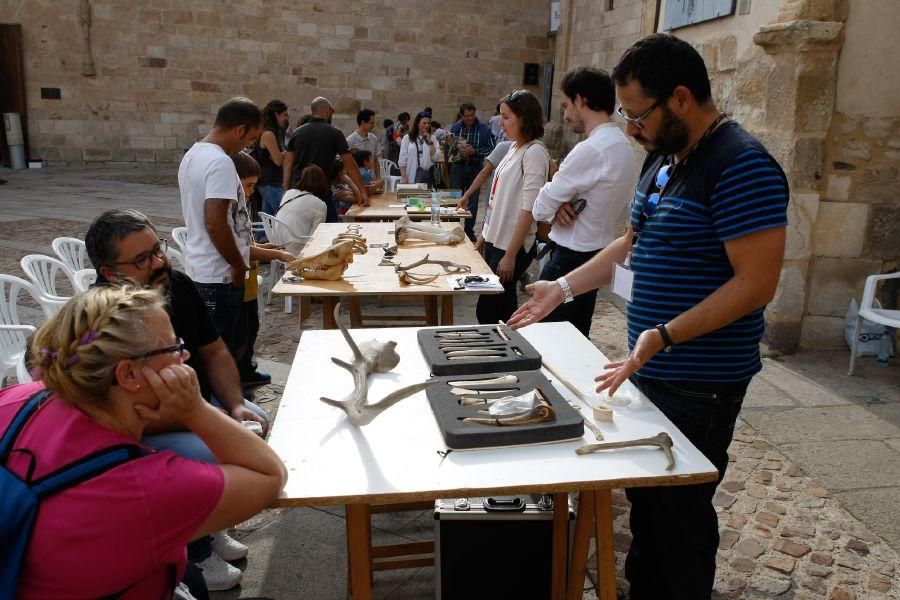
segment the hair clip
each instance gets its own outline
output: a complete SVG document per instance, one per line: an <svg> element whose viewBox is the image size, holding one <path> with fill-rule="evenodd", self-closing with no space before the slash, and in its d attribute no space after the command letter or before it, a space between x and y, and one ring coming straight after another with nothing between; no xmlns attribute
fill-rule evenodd
<svg viewBox="0 0 900 600"><path fill-rule="evenodd" d="M80 341L80 345L86 345L90 343L99 337L100 333L98 332L88 332L81 337Z"/></svg>
<svg viewBox="0 0 900 600"><path fill-rule="evenodd" d="M78 362L78 358L77 354L74 354L68 358L66 362L66 364L69 368L73 365L77 362Z"/></svg>
<svg viewBox="0 0 900 600"><path fill-rule="evenodd" d="M45 348L41 348L43 349L40 349L39 353L44 356L52 359L57 357L57 352Z"/></svg>

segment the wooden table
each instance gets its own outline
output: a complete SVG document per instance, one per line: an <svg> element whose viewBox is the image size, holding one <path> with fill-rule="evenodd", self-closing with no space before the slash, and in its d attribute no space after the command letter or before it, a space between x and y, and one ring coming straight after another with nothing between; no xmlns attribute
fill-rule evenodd
<svg viewBox="0 0 900 600"><path fill-rule="evenodd" d="M573 451L582 444L596 441L586 428L582 441L484 450L456 451L440 456L445 447L424 392L399 402L362 429L352 426L342 412L317 400L321 396L340 398L352 390L351 376L330 362L331 357L349 358L351 352L337 331L309 331L301 338L269 441L288 469L289 480L276 505L280 507L346 505L350 580L354 600L368 600L371 596L371 572L379 569L378 557L399 555L371 549L369 517L374 505L449 498L551 492L555 499L554 527L553 600L581 598L591 530L596 523L598 545L597 556L601 600L615 599L615 573L611 489L661 485L679 485L714 481L717 470L656 407L627 382L623 387L638 398L628 406L616 409L614 422L598 424L608 441L644 438L665 431L673 438L676 464L672 471L665 471L666 460L662 451L644 447L580 456ZM608 360L569 323L538 323L521 332L557 371L592 398L593 378ZM357 342L373 338L396 341L401 361L392 372L369 377L369 399L374 402L399 387L423 381L430 375L416 342L416 327L350 331ZM566 572L567 492L581 491L568 576ZM564 397L578 405L578 399L550 375L545 373Z"/></svg>
<svg viewBox="0 0 900 600"><path fill-rule="evenodd" d="M430 220L430 212L415 213L408 213L405 208L390 206L401 203L396 192L386 192L376 195L370 196L370 206L364 207L354 204L343 217L349 222L372 221L393 221L407 215L411 220ZM459 211L452 214L444 214L440 216L443 221L457 220L462 224L465 219L472 216L469 211ZM430 192L422 192L423 197Z"/></svg>
<svg viewBox="0 0 900 600"><path fill-rule="evenodd" d="M323 305L323 327L330 330L337 327L332 310L340 297L380 296L393 297L423 296L425 308L424 322L428 325L453 324L453 300L455 296L502 292L478 290L451 290L446 279L455 275L444 275L441 267L433 265L416 268L415 274L442 273L436 281L425 285L401 285L393 267L379 265L384 255L382 248L370 248L366 254L355 254L341 281L306 280L291 284L282 278L273 289L274 294L297 296L301 298L300 321L304 320L308 314L308 302L310 298L321 298ZM394 261L405 266L428 255L432 258L471 266L471 274L486 274L492 272L470 241L465 240L454 246L441 245L423 241L409 241L400 247ZM332 240L339 234L347 231L348 225L344 223L323 223L315 230L299 256L314 255L332 245ZM393 223L373 222L357 224L369 244L386 243L394 246ZM388 316L378 316L377 320L424 321L420 316ZM356 311L351 313L353 326L359 326L364 317ZM438 315L438 299L442 300ZM452 226L444 223L445 228Z"/></svg>

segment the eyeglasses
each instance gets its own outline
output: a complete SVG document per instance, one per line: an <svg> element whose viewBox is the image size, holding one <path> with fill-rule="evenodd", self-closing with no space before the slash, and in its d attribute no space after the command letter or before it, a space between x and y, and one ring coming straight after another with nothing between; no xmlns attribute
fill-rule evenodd
<svg viewBox="0 0 900 600"><path fill-rule="evenodd" d="M143 354L133 357L134 360L148 358L153 356L166 354L168 353L177 352L179 358L183 358L185 350L185 344L182 338L178 338L177 343L173 345L163 348L147 352Z"/></svg>
<svg viewBox="0 0 900 600"><path fill-rule="evenodd" d="M657 100L654 104L641 114L639 116L633 117L627 114L621 105L616 109L616 113L628 123L629 123L640 129L644 129L644 121L662 102L662 100Z"/></svg>
<svg viewBox="0 0 900 600"><path fill-rule="evenodd" d="M648 196L643 206L643 214L648 218L654 214L659 204L664 189L670 178L672 164L665 164L657 173L655 183L659 191Z"/></svg>
<svg viewBox="0 0 900 600"><path fill-rule="evenodd" d="M140 270L145 270L149 268L152 262L154 256L162 260L165 256L168 247L168 243L166 239L159 239L158 244L151 250L141 254L133 260L129 261L115 262L114 265L131 265Z"/></svg>

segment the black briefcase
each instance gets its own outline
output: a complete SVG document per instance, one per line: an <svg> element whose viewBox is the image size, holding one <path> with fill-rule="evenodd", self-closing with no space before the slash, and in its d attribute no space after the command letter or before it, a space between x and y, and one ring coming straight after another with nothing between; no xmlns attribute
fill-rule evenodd
<svg viewBox="0 0 900 600"><path fill-rule="evenodd" d="M436 595L438 600L510 599L549 600L551 596L553 496L524 494L517 496L448 499L435 501L435 549ZM570 501L568 510L567 546L574 520L574 512Z"/></svg>

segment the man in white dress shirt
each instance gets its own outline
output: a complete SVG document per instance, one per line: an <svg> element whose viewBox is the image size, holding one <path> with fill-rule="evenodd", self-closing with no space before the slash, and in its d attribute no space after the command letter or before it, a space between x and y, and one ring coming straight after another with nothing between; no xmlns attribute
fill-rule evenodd
<svg viewBox="0 0 900 600"><path fill-rule="evenodd" d="M554 244L550 258L540 274L542 280L555 280L586 262L615 239L614 228L632 194L635 159L629 140L611 118L615 104L615 88L609 74L594 67L578 66L566 73L561 83L565 122L577 133L587 133L588 137L575 146L563 161L553 179L544 185L535 201L532 212L536 221L553 221L549 238ZM572 302L560 304L544 321L569 321L587 337L589 333L597 292L593 291L575 297Z"/></svg>

